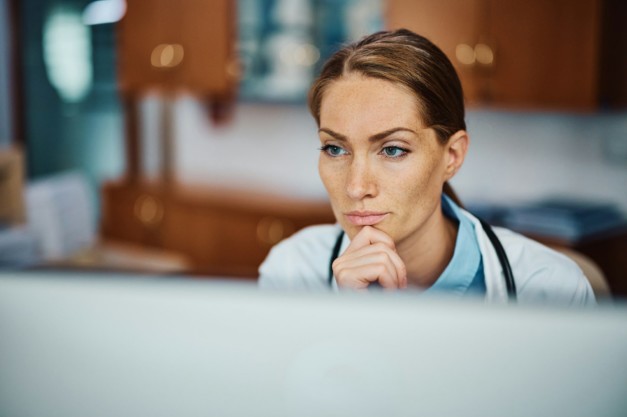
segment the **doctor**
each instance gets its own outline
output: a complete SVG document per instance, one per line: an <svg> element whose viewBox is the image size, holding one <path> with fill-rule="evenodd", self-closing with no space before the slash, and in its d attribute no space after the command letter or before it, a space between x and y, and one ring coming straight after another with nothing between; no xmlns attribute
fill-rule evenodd
<svg viewBox="0 0 627 417"><path fill-rule="evenodd" d="M417 289L461 295L478 295L494 302L513 300L581 305L595 302L592 290L581 270L569 259L534 241L502 228L491 228L462 208L448 183L461 168L469 145L465 122L462 87L454 68L442 51L425 38L406 30L376 33L343 48L330 58L310 90L309 108L317 123L320 142L319 174L328 193L337 224L313 226L302 230L274 247L260 268L259 285L263 288L323 288L365 290L376 286L388 290Z"/></svg>

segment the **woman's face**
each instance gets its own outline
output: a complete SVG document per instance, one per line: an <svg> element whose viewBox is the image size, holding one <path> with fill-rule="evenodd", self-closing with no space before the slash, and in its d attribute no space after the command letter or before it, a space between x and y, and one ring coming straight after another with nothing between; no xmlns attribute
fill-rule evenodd
<svg viewBox="0 0 627 417"><path fill-rule="evenodd" d="M319 161L319 173L329 195L334 213L338 221L351 239L367 224L386 232L397 244L429 227L429 220L440 214L440 201L443 183L448 179L446 171L447 157L446 146L439 142L433 129L426 129L419 115L417 101L409 91L391 82L350 73L328 86L321 101L319 134L322 150Z"/></svg>

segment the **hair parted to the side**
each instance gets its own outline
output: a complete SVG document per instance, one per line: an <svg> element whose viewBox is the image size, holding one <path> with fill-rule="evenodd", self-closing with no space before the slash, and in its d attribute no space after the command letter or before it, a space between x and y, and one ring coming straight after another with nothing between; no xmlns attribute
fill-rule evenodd
<svg viewBox="0 0 627 417"><path fill-rule="evenodd" d="M309 94L309 108L317 123L320 124L320 105L326 89L329 85L344 75L355 73L370 77L386 80L405 87L415 95L419 112L426 127L433 128L442 142L446 142L454 132L466 129L462 87L456 71L450 61L440 49L427 39L406 29L400 29L395 31L381 31L365 37L355 43L349 44L338 51L325 63L319 76L312 85Z"/></svg>
<svg viewBox="0 0 627 417"><path fill-rule="evenodd" d="M440 49L426 38L406 29L400 29L393 31L383 31L372 34L342 48L333 55L324 65L319 76L314 82L309 92L308 104L310 110L318 125L320 125L320 107L325 92L328 86L345 75L355 73L370 77L386 80L406 88L415 95L418 111L426 128L433 128L441 143L446 143L453 134L460 130L466 130L464 101L461 83L452 63ZM447 181L444 185L443 191L459 205L463 205Z"/></svg>

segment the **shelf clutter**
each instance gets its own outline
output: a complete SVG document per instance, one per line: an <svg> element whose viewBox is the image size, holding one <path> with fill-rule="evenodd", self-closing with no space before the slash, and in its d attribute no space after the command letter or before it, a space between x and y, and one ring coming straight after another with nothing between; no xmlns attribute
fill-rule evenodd
<svg viewBox="0 0 627 417"><path fill-rule="evenodd" d="M627 220L622 212L614 205L607 203L553 198L518 207L511 207L504 212L501 222L504 226L522 233L547 237L552 237L563 240L573 242L623 230L627 230Z"/></svg>
<svg viewBox="0 0 627 417"><path fill-rule="evenodd" d="M546 242L574 245L583 241L600 239L610 236L627 232L627 217L616 205L606 202L600 202L570 198L547 198L532 202L513 205L501 205L495 204L473 203L467 205L469 211L496 226L501 226Z"/></svg>
<svg viewBox="0 0 627 417"><path fill-rule="evenodd" d="M23 155L18 149L0 150L0 271L14 271L27 269L48 270L83 270L155 274L186 274L190 269L189 259L180 253L105 239L100 236L89 184L83 173L72 171L48 176L31 181L25 181Z"/></svg>
<svg viewBox="0 0 627 417"><path fill-rule="evenodd" d="M23 194L24 182L24 159L23 154L19 148L8 147L0 150L0 266L11 268L19 268L34 264L38 258L37 244L34 237L25 224L26 217L25 210L25 203Z"/></svg>

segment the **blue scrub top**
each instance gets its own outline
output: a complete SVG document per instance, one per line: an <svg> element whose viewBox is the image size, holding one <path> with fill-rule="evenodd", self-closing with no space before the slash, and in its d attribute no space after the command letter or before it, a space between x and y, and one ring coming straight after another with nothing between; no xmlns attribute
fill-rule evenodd
<svg viewBox="0 0 627 417"><path fill-rule="evenodd" d="M442 209L445 216L457 223L458 230L453 257L441 275L427 291L432 292L443 292L461 295L476 295L485 294L486 290L481 252L475 235L474 224L462 214L459 207L447 196L442 195Z"/></svg>

